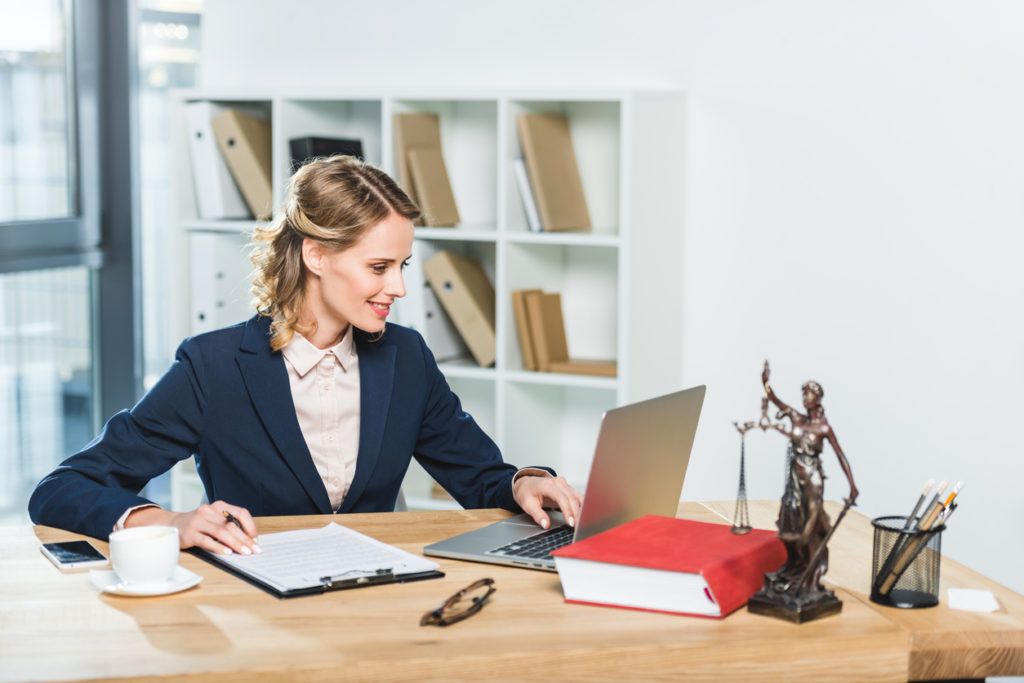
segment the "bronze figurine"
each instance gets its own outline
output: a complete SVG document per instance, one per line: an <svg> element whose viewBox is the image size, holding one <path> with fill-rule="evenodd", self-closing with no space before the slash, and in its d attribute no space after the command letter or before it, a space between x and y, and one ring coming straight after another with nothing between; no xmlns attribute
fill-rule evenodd
<svg viewBox="0 0 1024 683"><path fill-rule="evenodd" d="M774 616L798 623L841 612L842 602L820 582L828 567L828 541L848 509L856 503L858 493L849 464L826 417L822 402L824 392L820 384L811 380L802 386L805 414L788 405L776 396L769 383L770 369L766 360L761 377L766 396L762 399L762 414L757 426L764 430L773 429L789 438L787 453L787 481L777 521L779 537L787 549L787 559L782 569L766 575L764 587L748 602L748 611ZM824 474L820 457L826 441L831 445L850 486L850 493L840 514L833 525L824 509ZM768 416L768 401L778 408L776 420L789 419L789 424L771 421Z"/></svg>

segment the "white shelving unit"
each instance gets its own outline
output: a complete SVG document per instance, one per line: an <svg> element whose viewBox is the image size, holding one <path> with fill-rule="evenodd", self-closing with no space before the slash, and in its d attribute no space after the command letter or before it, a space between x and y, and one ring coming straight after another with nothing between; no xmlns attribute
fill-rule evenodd
<svg viewBox="0 0 1024 683"><path fill-rule="evenodd" d="M367 160L396 176L393 115L402 112L434 112L440 116L443 151L463 223L453 228L418 228L416 237L479 259L494 283L497 301L497 361L493 368L480 368L468 359L439 364L466 409L501 447L507 461L520 465L551 464L579 488L585 484L602 413L609 408L681 388L682 311L673 306L682 285L685 100L678 92L425 92L181 92L178 104L202 99L230 106L238 103L264 112L272 123L274 200L279 207L289 170L288 140L308 135L361 138ZM525 112L557 112L567 116L594 229L587 232L534 233L529 231L510 164L520 153L515 117ZM610 378L532 372L523 369L511 306L511 292L524 287L561 292L569 349L574 358L616 358L619 376ZM226 241L218 256L239 251L254 221L199 221L189 187L183 188L181 224L194 245L209 249L211 236ZM430 479L414 462L403 486L410 508L435 508L455 504L429 498ZM202 327L231 324L251 315L244 299L229 298L202 320ZM191 273L219 293L232 284L217 280L216 273L237 273L237 267L225 266L212 273ZM183 466L171 484L195 497L197 477ZM180 336L196 332L198 311L192 309ZM191 505L189 495L175 496L176 504ZM192 261L210 261L194 254Z"/></svg>

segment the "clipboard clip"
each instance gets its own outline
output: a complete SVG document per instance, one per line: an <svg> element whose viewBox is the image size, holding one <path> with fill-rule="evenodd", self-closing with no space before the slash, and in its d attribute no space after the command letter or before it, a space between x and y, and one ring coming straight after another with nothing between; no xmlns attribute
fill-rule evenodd
<svg viewBox="0 0 1024 683"><path fill-rule="evenodd" d="M362 569L350 570L339 575L321 577L320 582L324 589L357 587L394 582L398 580L390 567L367 570ZM344 578L357 573L361 575L354 577Z"/></svg>

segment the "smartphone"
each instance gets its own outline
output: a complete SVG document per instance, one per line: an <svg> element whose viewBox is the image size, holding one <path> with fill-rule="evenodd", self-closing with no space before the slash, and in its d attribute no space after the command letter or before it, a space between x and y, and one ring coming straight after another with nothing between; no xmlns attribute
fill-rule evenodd
<svg viewBox="0 0 1024 683"><path fill-rule="evenodd" d="M69 541L71 542L46 543L41 546L41 553L60 569L68 569L103 566L107 564L107 558L86 541Z"/></svg>

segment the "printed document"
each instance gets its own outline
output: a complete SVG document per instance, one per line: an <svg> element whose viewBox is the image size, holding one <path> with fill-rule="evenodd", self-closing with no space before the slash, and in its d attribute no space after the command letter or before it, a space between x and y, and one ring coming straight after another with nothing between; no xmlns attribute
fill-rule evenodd
<svg viewBox="0 0 1024 683"><path fill-rule="evenodd" d="M434 571L438 569L438 564L381 542L375 539L332 522L321 528L262 534L258 537L263 554L243 555L209 555L218 561L267 584L282 592L320 585L325 577L339 581L374 575L379 570L385 570L397 575Z"/></svg>

